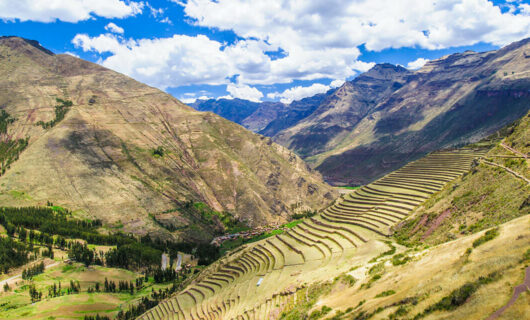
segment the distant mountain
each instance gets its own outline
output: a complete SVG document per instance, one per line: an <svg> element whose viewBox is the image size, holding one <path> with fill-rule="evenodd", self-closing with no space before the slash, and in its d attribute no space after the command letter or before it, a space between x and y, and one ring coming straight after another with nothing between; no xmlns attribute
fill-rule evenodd
<svg viewBox="0 0 530 320"><path fill-rule="evenodd" d="M207 111L215 113L229 120L237 123L254 132L273 137L278 132L294 125L299 121L312 114L325 98L331 94L332 90L326 94L320 94L287 104L279 102L264 102L258 103L246 100L238 99L221 99L197 100L189 105L195 109L201 111Z"/></svg>
<svg viewBox="0 0 530 320"><path fill-rule="evenodd" d="M429 62L420 70L413 72L402 67L389 64L379 64L337 89L287 105L280 111L276 106L272 114L278 115L264 129L251 129L267 136L272 136L273 140L293 150L324 175L325 179L332 184L343 185L365 184L429 152L445 147L476 141L488 135L525 114L530 108L530 39L525 39L495 51L480 53L469 51L450 55ZM257 112L247 115L242 123L252 121ZM296 105L303 101L300 113L292 112ZM264 109L267 105L263 102L258 109Z"/></svg>
<svg viewBox="0 0 530 320"><path fill-rule="evenodd" d="M335 191L292 152L263 136L255 134L212 113L198 112L165 93L98 65L67 55L56 55L32 41L15 37L1 37L0 42L0 163L0 206L46 205L47 201L74 210L77 215L97 218L126 232L141 234L148 232L161 236L189 239L211 235L214 228L199 215L191 216L184 209L192 203L203 202L215 210L232 212L239 219L253 226L286 221L296 208L317 209L329 203L335 196ZM171 233L160 226L162 220L171 224L177 231Z"/></svg>

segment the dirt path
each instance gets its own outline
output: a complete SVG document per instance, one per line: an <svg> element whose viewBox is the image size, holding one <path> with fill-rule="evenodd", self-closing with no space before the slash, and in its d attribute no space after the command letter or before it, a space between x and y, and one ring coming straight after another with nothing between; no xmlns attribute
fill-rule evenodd
<svg viewBox="0 0 530 320"><path fill-rule="evenodd" d="M501 146L511 152L517 154L526 159L528 159L528 155L525 154L515 149L510 147L507 145L503 143L500 143Z"/></svg>
<svg viewBox="0 0 530 320"><path fill-rule="evenodd" d="M497 318L508 308L515 303L515 302L521 293L525 292L526 290L530 290L530 266L526 268L525 277L524 282L516 287L515 288L512 297L505 306L504 306L495 312L486 319L487 320L493 320Z"/></svg>
<svg viewBox="0 0 530 320"><path fill-rule="evenodd" d="M8 283L13 280L15 280L19 278L21 278L21 274L20 274L13 276L4 280L0 281L0 288L4 288L2 287L7 283ZM49 265L45 266L45 269L47 269L55 266L59 264L61 262L56 262Z"/></svg>
<svg viewBox="0 0 530 320"><path fill-rule="evenodd" d="M499 167L507 171L518 178L519 178L530 184L530 180L518 173L502 165L487 161L487 160L482 159L482 162L491 166L494 166Z"/></svg>

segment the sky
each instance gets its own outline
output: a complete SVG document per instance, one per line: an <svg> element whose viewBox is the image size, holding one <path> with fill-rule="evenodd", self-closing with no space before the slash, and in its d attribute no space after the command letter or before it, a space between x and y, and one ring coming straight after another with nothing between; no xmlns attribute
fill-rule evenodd
<svg viewBox="0 0 530 320"><path fill-rule="evenodd" d="M368 70L376 63L398 64L413 70L420 68L427 62L445 55L466 50L483 51L494 50L515 41L530 37L530 0L238 0L0 0L0 35L13 35L35 40L56 53L67 53L131 76L137 80L165 91L186 103L209 98L239 98L254 101L280 101L287 103L330 90Z"/></svg>

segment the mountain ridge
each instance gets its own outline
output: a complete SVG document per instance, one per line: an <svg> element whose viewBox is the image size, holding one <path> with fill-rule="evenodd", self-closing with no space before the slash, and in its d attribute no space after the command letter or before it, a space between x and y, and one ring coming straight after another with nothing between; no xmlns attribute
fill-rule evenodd
<svg viewBox="0 0 530 320"><path fill-rule="evenodd" d="M288 127L259 132L272 137L277 142L293 150L323 175L327 182L338 185L359 185L368 183L405 164L437 149L478 141L525 114L530 108L528 91L530 87L530 37L496 50L483 52L468 51L449 55L427 62L420 70L413 71L386 63L378 64L368 71L328 93L318 106L312 106L311 113L296 119Z"/></svg>
<svg viewBox="0 0 530 320"><path fill-rule="evenodd" d="M165 93L98 65L67 55L49 55L20 38L2 38L0 44L1 73L0 106L15 119L2 139L29 138L29 144L19 157L0 178L0 201L5 205L41 205L49 201L72 208L78 215L103 219L107 223L132 233L157 232L161 236L204 240L218 228L205 224L202 216L188 216L182 207L189 202L204 202L214 210L231 212L238 219L251 226L286 221L295 210L314 210L334 199L335 191L323 182L317 173L311 172L305 163L290 151L266 138L245 130L240 126L211 113L198 112ZM64 118L45 128L37 123L54 121L57 115L56 98L72 101ZM156 218L161 215L178 231L170 232L159 225Z"/></svg>

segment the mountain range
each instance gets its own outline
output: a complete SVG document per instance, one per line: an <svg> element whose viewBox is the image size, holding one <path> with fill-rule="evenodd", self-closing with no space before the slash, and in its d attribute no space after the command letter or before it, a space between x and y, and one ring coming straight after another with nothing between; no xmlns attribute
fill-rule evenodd
<svg viewBox="0 0 530 320"><path fill-rule="evenodd" d="M138 234L155 233L159 236L193 240L209 240L216 228L205 222L205 216L187 214L186 205L201 203L218 212L227 212L250 227L286 221L295 210L315 210L329 203L337 193L291 151L273 142L268 138L251 132L213 113L196 111L168 94L98 65L64 54L56 54L40 46L38 42L15 37L1 37L0 42L0 121L1 154L2 174L0 178L0 202L2 206L59 205L73 210L75 215L101 219L107 224L125 232ZM177 232L170 233L160 222Z"/></svg>
<svg viewBox="0 0 530 320"><path fill-rule="evenodd" d="M294 151L322 174L327 182L337 185L360 185L368 183L428 153L441 148L461 145L479 140L524 115L530 108L530 39L523 39L498 50L479 53L471 51L453 54L426 63L421 69L414 71L390 64L378 64L368 71L328 92L287 104L271 102L256 103L237 99L231 100L198 100L191 106L199 110L209 110L234 121L253 131L269 136L276 142Z"/></svg>

